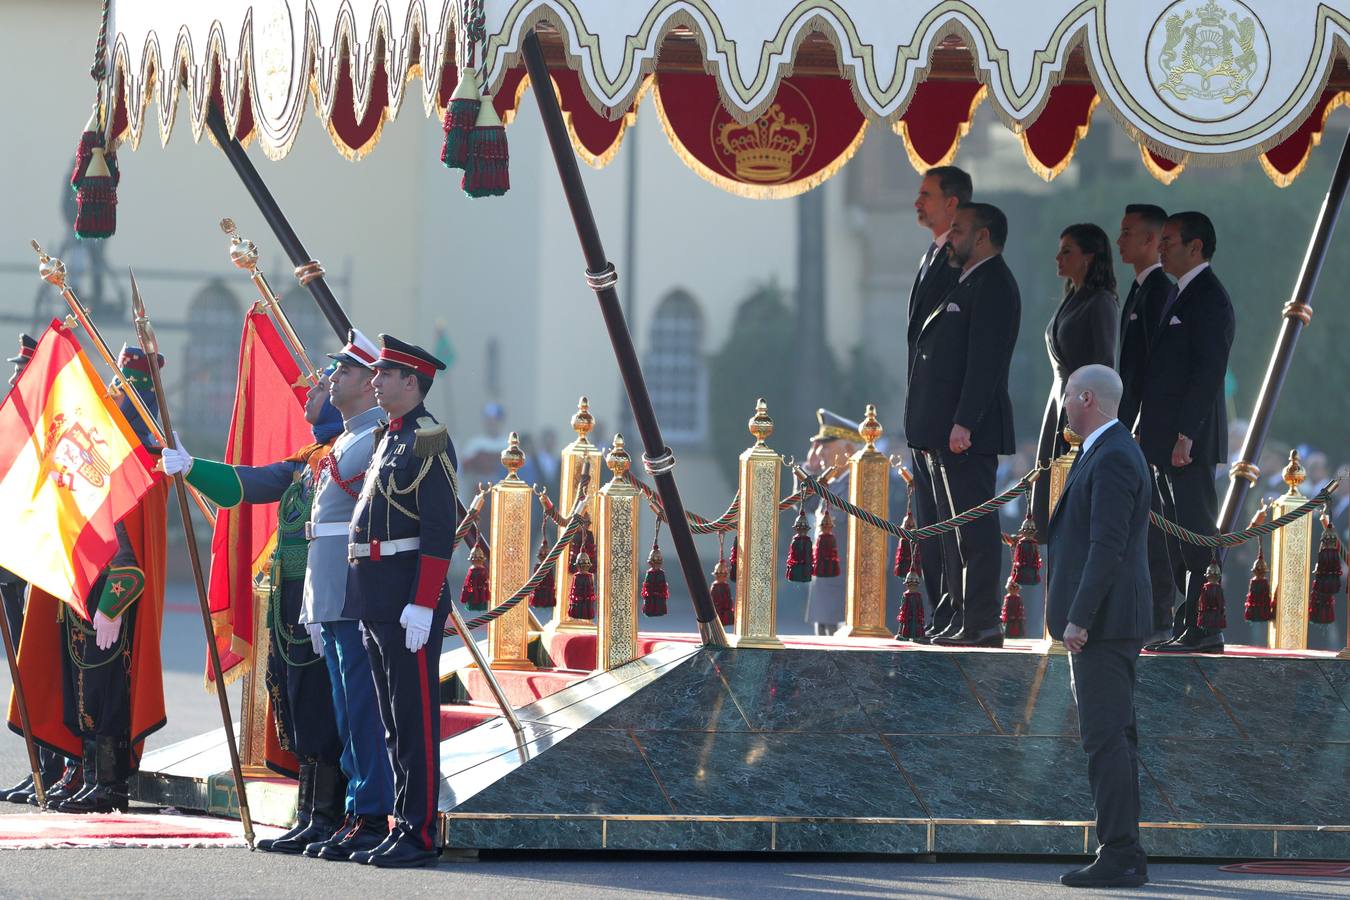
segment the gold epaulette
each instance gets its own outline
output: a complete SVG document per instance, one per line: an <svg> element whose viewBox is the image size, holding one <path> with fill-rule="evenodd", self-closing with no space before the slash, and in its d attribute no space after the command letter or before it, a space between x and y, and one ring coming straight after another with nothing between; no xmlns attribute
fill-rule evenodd
<svg viewBox="0 0 1350 900"><path fill-rule="evenodd" d="M438 456L447 450L449 443L448 433L445 425L429 417L422 417L417 420L417 425L413 447L414 454L420 458L427 459Z"/></svg>

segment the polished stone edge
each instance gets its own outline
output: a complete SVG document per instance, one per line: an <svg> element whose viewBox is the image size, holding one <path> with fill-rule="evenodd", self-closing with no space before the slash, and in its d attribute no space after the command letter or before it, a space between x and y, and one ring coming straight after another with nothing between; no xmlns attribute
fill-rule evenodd
<svg viewBox="0 0 1350 900"><path fill-rule="evenodd" d="M916 854L928 852L930 840L930 827L921 823L883 823L869 824L842 822L802 823L773 823L774 851L785 852L864 853L871 854Z"/></svg>
<svg viewBox="0 0 1350 900"><path fill-rule="evenodd" d="M1000 825L978 824L943 824L934 826L931 852L978 854L1026 854L1075 855L1087 852L1088 827L1079 825Z"/></svg>
<svg viewBox="0 0 1350 900"><path fill-rule="evenodd" d="M604 849L650 851L737 851L768 851L773 849L774 824L762 822L712 822L617 820L605 819L602 835Z"/></svg>

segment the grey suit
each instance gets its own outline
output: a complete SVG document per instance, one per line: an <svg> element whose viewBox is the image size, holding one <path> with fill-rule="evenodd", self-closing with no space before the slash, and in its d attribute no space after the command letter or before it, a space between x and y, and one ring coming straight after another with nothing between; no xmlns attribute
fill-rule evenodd
<svg viewBox="0 0 1350 900"><path fill-rule="evenodd" d="M336 534L317 537L310 541L301 615L299 620L301 624L341 621L347 581L349 536L347 530L357 499L333 479L329 470L324 468L317 481L310 519L315 524L341 526ZM345 422L343 433L337 438L330 455L336 462L339 477L345 482L355 478L349 489L358 493L373 451L373 430L384 415L380 407L374 407Z"/></svg>
<svg viewBox="0 0 1350 900"><path fill-rule="evenodd" d="M808 587L805 621L833 626L844 621L846 612L847 555L847 516L841 516L837 510L831 510L841 566L841 573L838 577L813 578ZM849 489L849 473L846 471L829 484L834 493L847 497ZM813 544L819 533L825 510L830 508L821 500L813 516L812 527Z"/></svg>
<svg viewBox="0 0 1350 900"><path fill-rule="evenodd" d="M1146 861L1139 840L1138 739L1134 708L1135 667L1143 639L1150 632L1152 598L1147 553L1151 483L1144 455L1125 427L1116 422L1100 435L1074 465L1049 523L1047 617L1052 635L1062 636L1068 621L1087 629L1089 636L1083 650L1070 656L1071 683L1078 713L1080 737L1088 759L1088 775L1097 815L1098 856L1124 868Z"/></svg>

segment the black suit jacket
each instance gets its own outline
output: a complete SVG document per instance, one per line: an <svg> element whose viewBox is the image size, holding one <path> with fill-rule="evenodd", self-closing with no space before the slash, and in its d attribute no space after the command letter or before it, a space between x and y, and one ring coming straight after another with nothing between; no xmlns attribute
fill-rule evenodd
<svg viewBox="0 0 1350 900"><path fill-rule="evenodd" d="M1118 422L1106 430L1074 464L1049 524L1047 559L1047 618L1052 636L1061 637L1069 621L1089 630L1089 641L1144 638L1152 628L1152 597L1147 554L1151 482L1148 464L1129 431Z"/></svg>
<svg viewBox="0 0 1350 900"><path fill-rule="evenodd" d="M1191 455L1194 463L1213 465L1227 461L1228 451L1224 380L1235 329L1235 319L1231 301L1212 268L1205 268L1186 286L1155 332L1140 381L1139 442L1150 465L1168 467L1178 434L1184 434L1193 441Z"/></svg>
<svg viewBox="0 0 1350 900"><path fill-rule="evenodd" d="M1045 461L1067 450L1060 435L1062 420L1060 402L1064 386L1072 372L1084 366L1094 364L1114 366L1117 326L1117 301L1115 295L1105 290L1090 292L1078 291L1065 298L1047 326L1045 340L1054 377L1038 443L1037 459Z"/></svg>
<svg viewBox="0 0 1350 900"><path fill-rule="evenodd" d="M1016 282L1001 254L982 262L963 282L955 283L921 323L911 361L905 413L906 438L911 446L937 450L946 449L954 423L971 430L971 453L1010 454L1015 450L1011 402L1008 391L1008 372L1020 322L1020 296Z"/></svg>
<svg viewBox="0 0 1350 900"><path fill-rule="evenodd" d="M1121 311L1120 332L1121 339L1118 370L1123 382L1123 394L1119 409L1119 419L1132 430L1138 417L1143 374L1146 368L1149 351L1157 329L1157 321L1172 283L1162 268L1158 267L1151 271L1130 298L1128 291L1126 303Z"/></svg>
<svg viewBox="0 0 1350 900"><path fill-rule="evenodd" d="M959 271L948 264L949 245L945 243L938 251L922 279L916 273L909 300L907 338L908 360L907 372L912 370L917 339L923 323L936 305L943 299L959 277Z"/></svg>

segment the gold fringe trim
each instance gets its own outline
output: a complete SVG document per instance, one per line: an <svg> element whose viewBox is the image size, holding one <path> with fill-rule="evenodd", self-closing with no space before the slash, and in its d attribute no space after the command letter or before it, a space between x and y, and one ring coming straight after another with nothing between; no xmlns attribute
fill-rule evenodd
<svg viewBox="0 0 1350 900"><path fill-rule="evenodd" d="M1084 123L1075 127L1075 134L1068 151L1062 160L1052 167L1047 167L1031 150L1029 137L1025 131L1019 132L1016 136L1021 144L1029 168L1046 182L1052 181L1068 167L1076 153L1076 149L1079 143L1089 132L1093 115L1101 100L1101 93L1094 93Z"/></svg>
<svg viewBox="0 0 1350 900"><path fill-rule="evenodd" d="M1185 168L1184 163L1177 163L1170 171L1159 166L1154 159L1151 151L1143 144L1139 144L1138 148L1140 152L1142 162L1149 175L1165 186L1169 186L1178 178Z"/></svg>
<svg viewBox="0 0 1350 900"><path fill-rule="evenodd" d="M912 143L907 122L902 119L897 120L891 125L892 129L902 140L909 162L917 173L922 174L932 167L949 165L954 161L963 138L967 136L973 124L973 118L978 108L988 95L988 85L981 85L973 97L965 119L958 127L954 138L949 148L939 160L931 163L923 159L915 150Z"/></svg>
<svg viewBox="0 0 1350 900"><path fill-rule="evenodd" d="M653 91L655 109L669 143L679 159L702 179L731 194L752 199L785 199L803 194L832 177L855 155L865 136L869 122L865 117L857 133L845 149L832 161L808 177L777 185L754 185L734 179L711 169L684 147L668 118L662 103L660 87L656 85Z"/></svg>
<svg viewBox="0 0 1350 900"><path fill-rule="evenodd" d="M579 138L574 123L574 113L564 108L562 112L569 139L575 153L591 168L601 169L609 165L617 156L628 128L636 124L639 106L654 85L654 78L647 77L635 96L630 109L623 114L618 132L609 146L599 154L593 153ZM502 119L504 125L509 125L514 121L524 97L531 84L530 76L526 74L520 80L516 88L512 107ZM549 78L561 109L562 96L556 80ZM578 81L584 85L584 78Z"/></svg>
<svg viewBox="0 0 1350 900"><path fill-rule="evenodd" d="M1267 153L1262 153L1258 158L1261 167L1267 176L1277 187L1282 188L1290 186L1306 167L1315 148L1320 145L1329 119L1332 113L1343 106L1350 106L1350 91L1341 91L1331 98L1323 111L1320 124L1311 132L1309 144L1302 159L1294 169L1288 173L1281 172L1270 163Z"/></svg>

